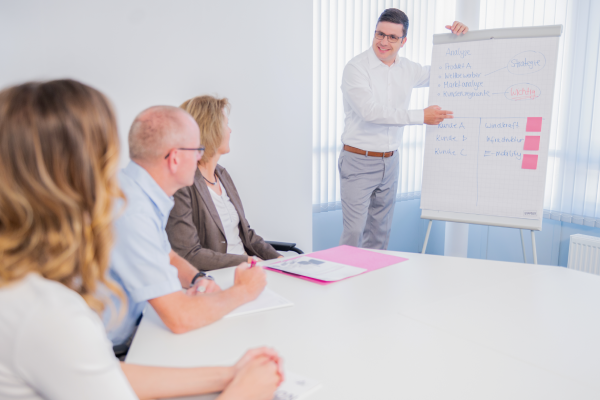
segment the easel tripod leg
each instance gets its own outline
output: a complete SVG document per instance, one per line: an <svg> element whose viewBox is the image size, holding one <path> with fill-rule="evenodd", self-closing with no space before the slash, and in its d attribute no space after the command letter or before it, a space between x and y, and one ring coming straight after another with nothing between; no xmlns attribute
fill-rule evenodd
<svg viewBox="0 0 600 400"><path fill-rule="evenodd" d="M523 231L524 230L520 229L520 234L521 238L522 246L523 255L524 263L527 263L526 254L525 245L524 240Z"/></svg>
<svg viewBox="0 0 600 400"><path fill-rule="evenodd" d="M531 230L531 234L533 253L533 263L536 264L537 264L537 256L535 238L534 232L535 231Z"/></svg>
<svg viewBox="0 0 600 400"><path fill-rule="evenodd" d="M433 220L429 220L429 222L425 238L424 244L422 250L422 254L425 254L426 249L432 225Z"/></svg>

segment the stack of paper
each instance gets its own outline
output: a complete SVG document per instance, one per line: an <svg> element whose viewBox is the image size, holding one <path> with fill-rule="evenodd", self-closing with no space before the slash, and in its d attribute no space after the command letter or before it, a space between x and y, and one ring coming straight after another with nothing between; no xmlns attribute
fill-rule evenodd
<svg viewBox="0 0 600 400"><path fill-rule="evenodd" d="M237 308L223 317L226 318L242 315L285 307L292 306L292 302L279 295L267 288L265 288L258 298Z"/></svg>
<svg viewBox="0 0 600 400"><path fill-rule="evenodd" d="M279 259L263 262L260 264L275 269L324 281L336 281L360 274L367 271L367 269L345 265L330 261L319 260L308 256L301 256L299 257Z"/></svg>

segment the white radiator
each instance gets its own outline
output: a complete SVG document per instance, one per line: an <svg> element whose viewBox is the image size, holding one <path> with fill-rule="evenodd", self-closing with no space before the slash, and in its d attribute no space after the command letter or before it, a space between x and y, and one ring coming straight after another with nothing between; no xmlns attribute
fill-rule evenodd
<svg viewBox="0 0 600 400"><path fill-rule="evenodd" d="M570 235L570 241L568 263L568 268L595 274L600 275L600 238L581 234Z"/></svg>

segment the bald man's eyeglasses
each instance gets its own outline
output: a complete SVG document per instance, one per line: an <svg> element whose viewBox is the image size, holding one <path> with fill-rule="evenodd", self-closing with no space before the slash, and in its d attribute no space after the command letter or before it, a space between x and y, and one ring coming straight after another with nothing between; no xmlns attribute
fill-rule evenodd
<svg viewBox="0 0 600 400"><path fill-rule="evenodd" d="M395 35L387 35L380 31L375 31L375 36L377 40L382 40L386 37L388 37L388 41L391 43L395 43L399 40L404 38L406 36L399 37Z"/></svg>
<svg viewBox="0 0 600 400"><path fill-rule="evenodd" d="M204 154L205 148L203 145L202 147L196 148L177 148L177 150L178 150L197 151L200 155L201 158ZM171 153L171 150L165 157L164 159L167 159Z"/></svg>

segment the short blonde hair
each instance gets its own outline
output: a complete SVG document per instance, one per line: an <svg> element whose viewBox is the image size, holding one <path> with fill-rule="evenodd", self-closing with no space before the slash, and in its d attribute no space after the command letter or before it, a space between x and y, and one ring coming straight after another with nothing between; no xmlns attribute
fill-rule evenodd
<svg viewBox="0 0 600 400"><path fill-rule="evenodd" d="M192 116L199 126L201 143L205 148L205 156L198 162L200 163L213 157L220 146L223 138L223 125L224 119L223 110L229 112L231 107L227 98L216 98L212 96L206 95L196 97L185 101L180 107Z"/></svg>
<svg viewBox="0 0 600 400"><path fill-rule="evenodd" d="M119 157L119 141L114 113L108 101L99 91L73 80L60 80L44 83L28 83L6 89L0 92L0 190L0 286L19 280L32 271L48 279L59 282L79 293L93 310L100 313L106 305L99 296L99 282L125 301L122 290L106 277L113 240L112 226L114 198L124 198L116 179Z"/></svg>

